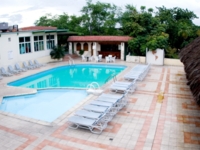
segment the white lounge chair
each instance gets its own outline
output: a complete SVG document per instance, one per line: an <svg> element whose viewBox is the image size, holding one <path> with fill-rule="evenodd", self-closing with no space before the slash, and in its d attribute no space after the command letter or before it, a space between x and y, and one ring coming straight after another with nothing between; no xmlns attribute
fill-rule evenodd
<svg viewBox="0 0 200 150"><path fill-rule="evenodd" d="M16 70L10 65L8 67L8 71L12 74L19 74L20 72Z"/></svg>
<svg viewBox="0 0 200 150"><path fill-rule="evenodd" d="M11 76L14 75L8 72L2 67L0 68L1 74L1 75L6 76Z"/></svg>
<svg viewBox="0 0 200 150"><path fill-rule="evenodd" d="M87 106L86 104L83 108L83 109L91 111L100 113L104 113L110 110L108 109L110 108L106 107L97 106L89 104Z"/></svg>
<svg viewBox="0 0 200 150"><path fill-rule="evenodd" d="M111 91L120 92L131 92L131 93L135 91L136 88L135 81L134 79L132 82L126 82L118 81L113 83L110 87Z"/></svg>
<svg viewBox="0 0 200 150"><path fill-rule="evenodd" d="M20 67L18 63L15 64L15 69L20 72L24 72L28 70L24 68L22 68Z"/></svg>
<svg viewBox="0 0 200 150"><path fill-rule="evenodd" d="M95 119L97 121L101 119L102 121L107 122L111 121L113 117L113 116L108 115L105 113L99 113L95 112L82 109L77 111L76 110L75 115L76 115L91 119Z"/></svg>
<svg viewBox="0 0 200 150"><path fill-rule="evenodd" d="M75 116L76 115L84 117L91 119L99 120L100 118L103 114L104 113L100 113L89 111L82 109L83 110L79 110L75 112Z"/></svg>
<svg viewBox="0 0 200 150"><path fill-rule="evenodd" d="M28 66L26 62L23 62L23 67L28 70L33 69L34 69L34 67L29 65Z"/></svg>
<svg viewBox="0 0 200 150"><path fill-rule="evenodd" d="M81 128L85 129L89 129L92 133L98 134L102 133L102 131L107 127L107 123L105 120L105 122L100 120L96 121L95 119L90 119L79 116L73 116L69 118L67 122L69 123L69 127L73 129Z"/></svg>
<svg viewBox="0 0 200 150"><path fill-rule="evenodd" d="M34 64L37 66L42 67L46 65L44 64L39 63L37 60L36 60L34 60Z"/></svg>
<svg viewBox="0 0 200 150"><path fill-rule="evenodd" d="M35 64L30 60L28 61L29 65L30 66L34 68L39 68L40 66L36 64Z"/></svg>
<svg viewBox="0 0 200 150"><path fill-rule="evenodd" d="M0 74L0 80L4 79L3 78Z"/></svg>

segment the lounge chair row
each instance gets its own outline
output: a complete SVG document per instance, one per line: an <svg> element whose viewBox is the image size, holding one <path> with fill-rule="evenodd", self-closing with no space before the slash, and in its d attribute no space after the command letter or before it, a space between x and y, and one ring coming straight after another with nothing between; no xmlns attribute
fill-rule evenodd
<svg viewBox="0 0 200 150"><path fill-rule="evenodd" d="M93 133L99 134L107 127L107 123L112 120L112 119L117 113L120 110L127 104L127 99L126 97L129 92L134 92L136 88L136 81L139 80L143 80L150 68L150 65L136 65L129 73L124 76L128 78L128 81L132 80L132 82L118 81L112 83L110 87L109 87L112 92L123 93L121 94L107 94L103 93L94 100L88 104L84 106L81 110L76 111L74 115L68 118L69 127L74 129L81 128L88 129ZM92 83L89 86L92 90L99 89L99 85L96 89L96 84L98 85L98 83ZM95 93L90 91L87 93ZM99 94L94 94L97 95Z"/></svg>
<svg viewBox="0 0 200 150"><path fill-rule="evenodd" d="M4 67L1 67L0 70L2 76L11 76L15 74L19 74L19 73L27 71L29 69L33 69L38 68L45 65L41 64L36 60L34 60L34 64L30 59L28 62L28 64L25 62L23 62L23 67L22 69L18 63L16 63L13 68L11 65L8 65L8 71L6 71ZM2 78L0 75L0 79Z"/></svg>
<svg viewBox="0 0 200 150"><path fill-rule="evenodd" d="M86 105L81 109L77 111L76 111L74 115L68 118L68 123L70 128L75 129L80 128L89 129L92 133L99 134L107 127L107 123L111 121L112 119L117 113L120 110L127 104L127 99L126 97L127 93L121 94L115 95L117 94L105 94L103 93L94 100L88 104Z"/></svg>
<svg viewBox="0 0 200 150"><path fill-rule="evenodd" d="M146 65L143 65L139 64L137 65L131 69L132 70L128 72L124 77L125 80L137 80L142 81L144 79L150 68L150 64Z"/></svg>

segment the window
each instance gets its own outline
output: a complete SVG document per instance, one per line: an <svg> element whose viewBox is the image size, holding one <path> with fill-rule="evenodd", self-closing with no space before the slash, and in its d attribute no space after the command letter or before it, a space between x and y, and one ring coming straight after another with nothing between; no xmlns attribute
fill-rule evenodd
<svg viewBox="0 0 200 150"><path fill-rule="evenodd" d="M43 36L34 36L34 51L39 51L44 50L44 45Z"/></svg>
<svg viewBox="0 0 200 150"><path fill-rule="evenodd" d="M88 44L86 43L84 43L84 51L88 51Z"/></svg>
<svg viewBox="0 0 200 150"><path fill-rule="evenodd" d="M76 48L77 51L81 50L81 44L79 43L77 43Z"/></svg>
<svg viewBox="0 0 200 150"><path fill-rule="evenodd" d="M19 37L19 46L20 54L31 53L31 42L30 44L31 40L30 42L30 37Z"/></svg>
<svg viewBox="0 0 200 150"><path fill-rule="evenodd" d="M54 35L48 35L46 36L47 40L47 49L52 49L55 45L54 39Z"/></svg>

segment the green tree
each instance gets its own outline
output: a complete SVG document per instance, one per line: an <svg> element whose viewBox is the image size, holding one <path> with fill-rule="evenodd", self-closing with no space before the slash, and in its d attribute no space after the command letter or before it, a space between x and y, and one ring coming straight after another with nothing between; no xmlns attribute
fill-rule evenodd
<svg viewBox="0 0 200 150"><path fill-rule="evenodd" d="M172 49L180 49L187 45L190 41L197 37L198 26L195 25L192 21L193 19L198 18L193 12L186 9L182 9L177 7L170 9L168 9L163 6L164 7L157 7L158 11L156 13L156 17L158 17L162 23L166 25L166 33L168 33L169 37L168 41L169 45L169 50Z"/></svg>
<svg viewBox="0 0 200 150"><path fill-rule="evenodd" d="M116 5L112 5L108 3L104 3L100 2L92 3L92 0L87 0L87 2L86 6L83 7L81 11L82 13L82 26L85 30L84 29L86 35L116 35L117 33L117 31L115 27L117 23L118 19L118 16L115 14L118 14L119 9Z"/></svg>
<svg viewBox="0 0 200 150"><path fill-rule="evenodd" d="M122 25L124 33L124 34L128 34L133 37L133 39L129 41L129 48L133 50L132 54L137 55L145 55L147 47L150 50L154 50L158 48L166 48L168 45L168 36L165 32L165 30L166 26L160 22L159 18L153 16L153 8L149 8L147 11L145 6L141 6L140 11L137 10L134 6L128 5L127 4L125 13L122 16Z"/></svg>
<svg viewBox="0 0 200 150"><path fill-rule="evenodd" d="M82 21L81 17L78 17L74 15L70 16L68 14L64 13L61 15L57 15L53 16L50 14L46 14L46 15L39 18L39 20L36 20L35 23L36 26L53 26L58 28L59 29L69 29L71 31L77 32L81 32L81 21Z"/></svg>

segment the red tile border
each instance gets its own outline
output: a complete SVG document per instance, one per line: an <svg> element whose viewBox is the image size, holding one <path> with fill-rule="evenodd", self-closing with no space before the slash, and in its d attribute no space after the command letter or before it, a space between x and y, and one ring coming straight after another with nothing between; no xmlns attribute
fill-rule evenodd
<svg viewBox="0 0 200 150"><path fill-rule="evenodd" d="M38 146L33 149L36 150L40 150L46 147L47 146L49 146L57 148L63 150L81 150L79 149L74 147L68 146L61 144L51 141L47 140L45 140L41 142Z"/></svg>
<svg viewBox="0 0 200 150"><path fill-rule="evenodd" d="M2 130L6 132L8 132L12 134L14 134L20 137L26 138L28 140L22 144L18 147L17 146L16 150L23 150L24 149L37 139L37 137L30 135L28 135L24 133L20 132L16 130L11 129L4 126L1 126L0 124L0 130Z"/></svg>

